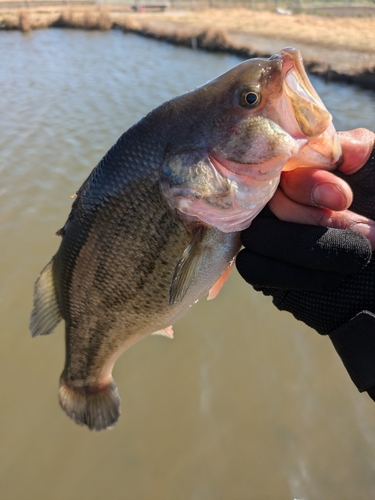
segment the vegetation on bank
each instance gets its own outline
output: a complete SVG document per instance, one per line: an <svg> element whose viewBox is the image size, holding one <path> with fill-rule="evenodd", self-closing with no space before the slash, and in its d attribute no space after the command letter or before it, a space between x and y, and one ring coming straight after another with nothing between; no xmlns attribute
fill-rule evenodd
<svg viewBox="0 0 375 500"><path fill-rule="evenodd" d="M59 27L92 30L119 29L179 45L213 51L223 51L237 54L245 58L269 55L258 49L254 49L249 42L241 44L232 39L231 34L256 35L276 39L283 38L296 44L307 43L316 49L314 57L304 58L306 70L331 80L338 80L357 84L363 87L375 89L375 18L347 18L343 21L303 15L282 16L269 12L252 11L248 9L211 9L203 11L195 11L155 13L132 13L128 8L114 7L79 6L60 9L51 7L47 8L0 11L0 29L16 29L26 32L36 28ZM327 59L331 48L338 50L346 50L359 51L366 56L366 63L353 69L349 63L345 69L336 70L332 60ZM324 47L325 53L321 54Z"/></svg>
<svg viewBox="0 0 375 500"><path fill-rule="evenodd" d="M222 51L238 53L246 57L255 56L247 49L243 48L232 42L226 32L220 29L199 29L187 27L168 28L164 26L158 26L152 22L137 20L130 15L119 18L112 19L107 9L103 8L87 9L79 9L65 8L56 16L46 18L42 21L39 17L34 16L24 9L18 11L18 17L10 17L0 22L0 28L11 30L18 29L25 32L35 29L54 27L90 30L98 30L121 29L125 32L133 33L187 47L204 49L214 51Z"/></svg>
<svg viewBox="0 0 375 500"><path fill-rule="evenodd" d="M363 18L354 17L346 18L331 18L315 16L305 14L287 15L281 15L274 12L253 10L242 8L186 10L182 11L170 10L163 12L151 12L133 13L130 7L114 6L110 7L86 6L81 5L72 7L45 7L25 9L20 11L16 9L0 10L0 29L17 29L21 26L25 29L36 29L55 25L59 18L62 24L67 23L72 27L91 29L107 29L114 24L120 24L125 20L143 23L147 21L159 25L173 25L183 30L187 28L201 29L209 25L229 33L236 33L256 35L274 38L287 38L296 43L304 43L326 47L362 51L375 54L375 16ZM22 18L22 24L18 18Z"/></svg>

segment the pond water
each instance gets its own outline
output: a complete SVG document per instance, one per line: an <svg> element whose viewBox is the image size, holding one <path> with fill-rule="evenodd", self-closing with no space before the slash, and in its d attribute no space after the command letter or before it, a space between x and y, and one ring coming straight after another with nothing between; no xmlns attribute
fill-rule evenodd
<svg viewBox="0 0 375 500"><path fill-rule="evenodd" d="M28 330L34 280L60 244L54 233L64 223L71 206L71 196L115 140L145 113L167 99L204 83L238 63L239 58L189 50L114 31L106 33L51 29L23 35L17 32L0 32L0 180L0 308L0 499L5 500L127 499L131 500L328 499L374 498L375 486L375 402L358 393L329 342L289 315L275 310L268 299L254 292L234 272L215 302L200 301L175 327L175 340L152 336L133 347L119 359L114 373L122 400L122 417L113 430L96 434L77 426L58 408L57 389L64 358L63 325L51 336L32 340ZM375 94L313 78L313 83L334 117L337 129L344 130L362 126L375 130Z"/></svg>

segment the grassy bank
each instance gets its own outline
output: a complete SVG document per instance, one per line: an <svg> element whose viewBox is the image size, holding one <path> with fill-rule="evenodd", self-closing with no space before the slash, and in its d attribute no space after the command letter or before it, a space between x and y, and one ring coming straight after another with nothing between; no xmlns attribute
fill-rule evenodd
<svg viewBox="0 0 375 500"><path fill-rule="evenodd" d="M275 13L245 9L210 9L193 11L168 11L161 13L132 13L130 9L125 7L108 7L80 6L61 9L51 7L47 8L0 11L0 29L19 29L25 32L30 30L51 27L62 27L105 30L115 28L178 44L207 50L232 52L245 57L266 56L279 50L286 45L293 45L299 48L303 54L307 69L311 72L330 79L344 81L375 89L375 17L331 18L299 14L288 16L282 16Z"/></svg>

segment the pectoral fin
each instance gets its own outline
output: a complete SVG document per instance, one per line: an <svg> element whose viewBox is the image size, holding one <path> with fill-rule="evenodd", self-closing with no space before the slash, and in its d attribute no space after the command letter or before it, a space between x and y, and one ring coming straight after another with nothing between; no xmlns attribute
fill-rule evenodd
<svg viewBox="0 0 375 500"><path fill-rule="evenodd" d="M201 243L205 232L205 227L199 227L195 229L193 237L191 241L184 251L180 260L175 269L170 288L170 293L169 304L174 304L178 301L182 301L189 287L194 280L197 274L201 264L203 255L203 251Z"/></svg>

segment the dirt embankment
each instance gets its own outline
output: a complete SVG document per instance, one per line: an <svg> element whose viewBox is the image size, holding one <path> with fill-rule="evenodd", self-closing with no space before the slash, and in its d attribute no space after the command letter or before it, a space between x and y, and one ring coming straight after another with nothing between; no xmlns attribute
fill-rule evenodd
<svg viewBox="0 0 375 500"><path fill-rule="evenodd" d="M277 52L286 45L293 45L301 50L307 69L311 72L333 80L339 80L357 84L363 87L375 89L375 16L359 17L324 17L302 14L288 15L245 9L208 9L204 10L133 13L130 9L115 7L100 8L94 7L50 8L0 11L0 28L28 30L55 26L85 29L106 29L117 28L174 43L198 48L236 53L244 57L267 56Z"/></svg>

